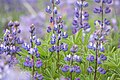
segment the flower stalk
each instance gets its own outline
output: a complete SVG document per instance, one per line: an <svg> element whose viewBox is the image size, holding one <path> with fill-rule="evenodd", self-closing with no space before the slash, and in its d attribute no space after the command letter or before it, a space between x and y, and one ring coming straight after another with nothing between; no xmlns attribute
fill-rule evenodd
<svg viewBox="0 0 120 80"><path fill-rule="evenodd" d="M98 51L99 53L98 48L99 44L98 46L99 42L97 40L96 44L96 48L95 53L96 53L95 62L95 71L94 76L94 80L97 80L97 72L98 62L97 64L98 60L98 53L99 55Z"/></svg>

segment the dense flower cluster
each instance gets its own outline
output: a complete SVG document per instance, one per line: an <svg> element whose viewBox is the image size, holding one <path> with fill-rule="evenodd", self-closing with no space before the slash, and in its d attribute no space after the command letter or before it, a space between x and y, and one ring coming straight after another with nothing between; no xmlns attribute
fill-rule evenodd
<svg viewBox="0 0 120 80"><path fill-rule="evenodd" d="M24 43L22 47L29 52L27 53L37 58L36 63L36 67L39 68L42 66L42 61L40 59L40 52L39 54L37 46L41 45L41 44L40 40L36 38L35 33L35 26L33 25L31 25L30 30L31 35L30 40L31 45L30 43L30 45L26 43ZM25 59L24 66L32 68L35 64L34 65L33 59L31 59L28 55ZM32 45L35 43L35 46Z"/></svg>
<svg viewBox="0 0 120 80"><path fill-rule="evenodd" d="M73 34L74 34L80 30L82 28L83 28L83 32L89 32L90 30L90 26L88 22L87 22L89 19L89 15L87 11L84 11L84 8L88 7L88 2L87 2L84 0L79 0L81 1L77 1L75 5L75 11L74 15L75 13L74 18L72 25L73 23L73 32L72 30Z"/></svg>
<svg viewBox="0 0 120 80"><path fill-rule="evenodd" d="M8 29L6 29L4 35L2 43L0 45L0 54L3 54L7 56L8 54L10 58L9 57L9 61L8 64L11 65L9 64L13 65L11 64L17 64L18 62L17 57L16 59L16 55L22 56L17 52L20 52L21 51L20 46L20 45L24 43L24 41L20 38L17 36L21 31L19 28L19 24L20 25L18 21L12 22L11 20L8 24L8 28L7 26Z"/></svg>
<svg viewBox="0 0 120 80"><path fill-rule="evenodd" d="M60 50L67 51L68 46L66 46L68 45L64 43L60 43L60 41L63 37L65 40L68 36L69 35L65 32L62 32L63 27L64 25L63 24L62 17L60 16L58 17L57 18L57 23L54 24L54 27L53 32L54 32L51 37L50 43L53 45L49 50L51 52L55 51L59 52ZM54 45L57 44L56 46ZM49 28L50 28L50 27L49 26ZM51 28L51 30L52 30L52 29Z"/></svg>
<svg viewBox="0 0 120 80"><path fill-rule="evenodd" d="M82 72L81 71L80 66L76 65L74 65L74 61L79 63L82 62L82 58L79 56L75 54L78 50L78 46L77 45L73 45L71 49L70 48L71 54L67 55L64 59L66 61L70 62L70 65L65 65L60 69L64 72L68 72L69 71L71 75L72 75L73 72L78 73ZM76 78L76 80L79 80L79 78ZM72 79L72 76L69 76L71 77L70 80Z"/></svg>
<svg viewBox="0 0 120 80"><path fill-rule="evenodd" d="M19 24L20 25L18 21L12 22L11 20L8 24L8 29L5 30L3 42L0 47L0 53L6 52L6 54L14 55L15 54L20 51L20 49L17 45L16 47L16 44L22 44L24 41L20 38L17 36L21 31L19 28Z"/></svg>

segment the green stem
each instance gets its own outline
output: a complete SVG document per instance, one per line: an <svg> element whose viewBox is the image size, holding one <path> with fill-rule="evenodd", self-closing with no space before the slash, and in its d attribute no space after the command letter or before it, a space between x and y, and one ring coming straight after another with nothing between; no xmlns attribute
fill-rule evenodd
<svg viewBox="0 0 120 80"><path fill-rule="evenodd" d="M59 70L59 65L60 55L58 50L57 54L58 62L57 61L58 68ZM58 39L57 46L58 48L59 46L59 41Z"/></svg>
<svg viewBox="0 0 120 80"><path fill-rule="evenodd" d="M95 54L96 52L96 57L95 62L96 60L95 65L95 69L94 76L94 80L97 80L97 70L98 64L97 66L98 56L98 43L99 45L98 40L96 44L96 49Z"/></svg>
<svg viewBox="0 0 120 80"><path fill-rule="evenodd" d="M32 56L33 63L32 72L32 77L34 80L34 74L35 70L34 65L34 53ZM31 43L31 48L33 48L33 41ZM32 36L32 32L31 35L32 41L33 39Z"/></svg>
<svg viewBox="0 0 120 80"><path fill-rule="evenodd" d="M73 65L73 52L71 56L72 57L71 64L70 64L72 69ZM70 72L70 80L72 80L73 76L72 72Z"/></svg>

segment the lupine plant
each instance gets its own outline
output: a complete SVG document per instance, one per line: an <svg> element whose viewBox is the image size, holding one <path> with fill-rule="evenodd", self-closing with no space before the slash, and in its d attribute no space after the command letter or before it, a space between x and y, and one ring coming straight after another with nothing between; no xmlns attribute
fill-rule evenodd
<svg viewBox="0 0 120 80"><path fill-rule="evenodd" d="M108 6L106 7L107 4L111 4L112 2L112 0L94 0L95 2L100 4L102 5L98 8L94 8L93 12L97 14L100 14L101 16L101 20L99 20L95 21L95 25L96 29L94 33L93 32L93 36L92 34L90 38L90 44L89 42L88 48L94 50L95 52L95 65L94 69L95 68L94 73L94 80L98 80L97 75L97 71L101 73L102 74L106 74L106 70L100 67L101 66L99 65L103 63L100 61L104 61L108 58L103 54L100 54L99 51L102 52L104 52L105 49L103 45L106 41L105 37L109 34L110 30L110 26L108 25L110 25L110 21L105 18L104 17L104 13L107 14L111 12L111 10ZM87 60L92 62L94 60L94 56L90 55L87 57ZM91 66L87 69L90 74L93 70L93 69Z"/></svg>
<svg viewBox="0 0 120 80"><path fill-rule="evenodd" d="M60 52L61 50L66 51L68 50L68 48L67 44L63 43L60 42L61 39L64 38L66 39L68 36L69 35L65 32L63 32L64 23L62 19L62 16L58 16L58 11L56 6L54 6L60 4L60 0L50 0L50 1L52 5L52 9L49 5L46 9L46 12L53 15L52 16L50 19L50 23L51 25L47 28L47 32L49 33L52 32L51 41L50 39L50 44L52 44L52 47L50 48L49 49L50 52L55 52L56 50L57 54L57 58L58 68L59 68L60 54Z"/></svg>
<svg viewBox="0 0 120 80"><path fill-rule="evenodd" d="M11 20L8 24L8 29L7 29L3 32L6 32L4 34L3 41L0 47L0 54L3 54L10 55L11 59L11 61L7 63L11 64L15 62L17 62L16 54L17 55L22 56L17 52L20 52L20 43L21 45L24 41L20 38L17 36L21 31L19 28L19 24L20 25L18 21L12 22Z"/></svg>
<svg viewBox="0 0 120 80"><path fill-rule="evenodd" d="M35 34L35 26L32 24L30 27L30 45L26 43L24 43L22 47L26 50L27 50L29 55L27 56L26 56L24 64L25 67L28 67L32 69L32 75L33 79L35 79L42 80L43 78L43 76L37 72L35 73L37 67L39 69L42 65L42 61L40 59L40 52L39 54L37 46L41 45L41 43L39 39L38 40Z"/></svg>

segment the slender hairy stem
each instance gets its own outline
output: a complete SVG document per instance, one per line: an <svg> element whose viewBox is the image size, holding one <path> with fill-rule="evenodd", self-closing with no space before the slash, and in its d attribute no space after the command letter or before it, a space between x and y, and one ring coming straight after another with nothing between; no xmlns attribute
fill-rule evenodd
<svg viewBox="0 0 120 80"><path fill-rule="evenodd" d="M32 56L33 63L32 72L32 76L34 80L34 70L35 72L34 65L34 53ZM31 48L33 48L33 41L31 41ZM32 37L32 32L31 34L31 39ZM33 40L33 39L32 38L32 40Z"/></svg>
<svg viewBox="0 0 120 80"><path fill-rule="evenodd" d="M95 62L95 69L94 76L94 80L97 80L97 70L98 64L97 66L98 56L98 44L99 44L97 40L96 46L96 50L95 51L96 55Z"/></svg>
<svg viewBox="0 0 120 80"><path fill-rule="evenodd" d="M83 19L81 18L83 18L82 14L83 10L83 5L80 10L80 14L79 12L80 16L80 26L84 27L83 26ZM82 34L82 42L84 42L84 36ZM85 1L81 0L82 6L83 4L83 2ZM83 32L83 29L82 30Z"/></svg>
<svg viewBox="0 0 120 80"><path fill-rule="evenodd" d="M32 73L33 79L34 77L34 70L35 72L34 65L34 55L32 55L33 64Z"/></svg>
<svg viewBox="0 0 120 80"><path fill-rule="evenodd" d="M80 12L80 25L82 26L83 25L82 16L83 7L82 5ZM81 0L81 1L83 5L83 0Z"/></svg>
<svg viewBox="0 0 120 80"><path fill-rule="evenodd" d="M71 63L70 64L72 68L73 66L73 54L72 52L71 59L72 57ZM72 80L72 72L70 72L70 80Z"/></svg>
<svg viewBox="0 0 120 80"><path fill-rule="evenodd" d="M60 55L58 50L57 54L58 62L57 61L58 67L59 70L59 65ZM59 41L58 39L57 46L58 48L59 46Z"/></svg>

